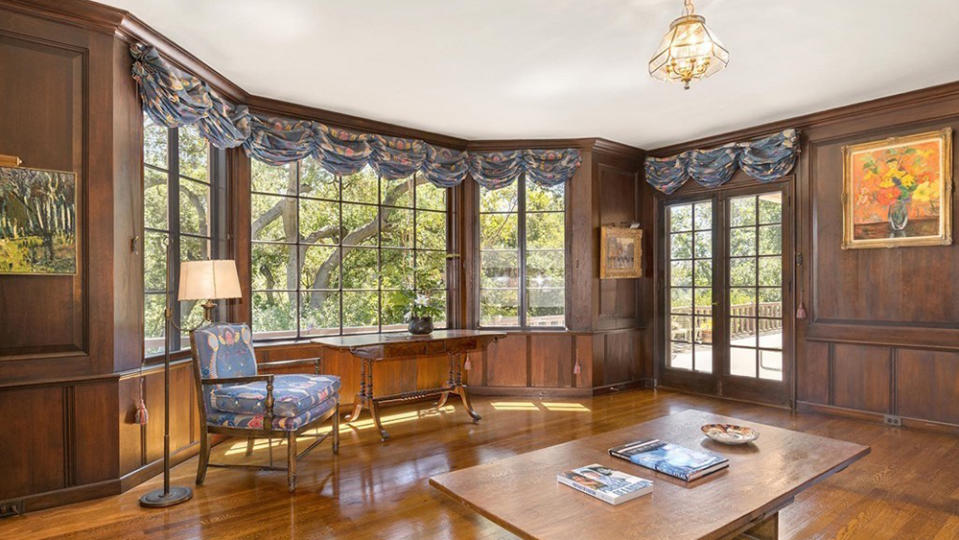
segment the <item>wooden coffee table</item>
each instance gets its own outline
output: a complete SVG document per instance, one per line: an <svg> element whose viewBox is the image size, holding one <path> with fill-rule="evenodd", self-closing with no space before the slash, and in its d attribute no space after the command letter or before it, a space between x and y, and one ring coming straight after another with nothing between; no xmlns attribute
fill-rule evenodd
<svg viewBox="0 0 959 540"><path fill-rule="evenodd" d="M432 477L429 484L516 534L529 538L617 539L622 538L689 539L698 538L778 538L778 514L798 493L844 468L869 453L869 447L695 410L688 410L651 421L473 467ZM652 437L694 448L704 448L729 458L730 467L689 484L609 456L607 449L628 442ZM594 463L598 463L654 481L653 493L614 507L556 482L556 473ZM704 437L699 426L709 423L730 423L750 426L761 432L758 440L746 446L723 446Z"/></svg>

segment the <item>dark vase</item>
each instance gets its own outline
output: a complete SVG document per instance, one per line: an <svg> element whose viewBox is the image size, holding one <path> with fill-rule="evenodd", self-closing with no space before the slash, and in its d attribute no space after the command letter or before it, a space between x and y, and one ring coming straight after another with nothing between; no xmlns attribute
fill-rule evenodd
<svg viewBox="0 0 959 540"><path fill-rule="evenodd" d="M426 335L431 333L434 328L431 317L412 317L409 322L408 330L411 334L420 335Z"/></svg>

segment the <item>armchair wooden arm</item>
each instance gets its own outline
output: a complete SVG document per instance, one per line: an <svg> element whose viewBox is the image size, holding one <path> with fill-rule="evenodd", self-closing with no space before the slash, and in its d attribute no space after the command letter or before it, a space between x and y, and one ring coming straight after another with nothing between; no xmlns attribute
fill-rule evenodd
<svg viewBox="0 0 959 540"><path fill-rule="evenodd" d="M263 422L264 429L268 429L272 426L274 401L273 395L274 375L270 374L266 375L257 375L240 377L206 378L201 379L202 386L211 385L224 384L229 385L242 384L246 384L254 382L266 382L266 387L267 395L265 401L265 412Z"/></svg>
<svg viewBox="0 0 959 540"><path fill-rule="evenodd" d="M307 358L262 362L258 362L258 368L267 370L280 369L300 365L312 364L315 376L320 374L320 362L321 358L317 357L315 358Z"/></svg>

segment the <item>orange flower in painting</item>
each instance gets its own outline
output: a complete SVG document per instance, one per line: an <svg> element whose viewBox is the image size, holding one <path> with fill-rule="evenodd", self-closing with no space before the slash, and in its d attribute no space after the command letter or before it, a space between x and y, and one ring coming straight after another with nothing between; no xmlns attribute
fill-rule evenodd
<svg viewBox="0 0 959 540"><path fill-rule="evenodd" d="M856 224L879 223L888 220L889 206L899 200L908 204L910 219L938 217L938 199L940 188L940 150L938 141L928 140L916 143L901 144L857 152L852 155L852 193L856 193L853 208L853 219Z"/></svg>

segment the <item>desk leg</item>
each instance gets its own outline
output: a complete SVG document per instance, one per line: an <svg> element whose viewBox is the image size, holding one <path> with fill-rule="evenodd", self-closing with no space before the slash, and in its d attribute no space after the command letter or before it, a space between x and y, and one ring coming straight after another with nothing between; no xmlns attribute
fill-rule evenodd
<svg viewBox="0 0 959 540"><path fill-rule="evenodd" d="M370 411L373 421L381 436L381 441L385 441L389 438L389 434L382 426L379 414L379 408L377 403L374 398L373 389L373 364L372 360L365 360L367 377L366 388L366 397L365 402Z"/></svg>
<svg viewBox="0 0 959 540"><path fill-rule="evenodd" d="M455 356L455 379L452 383L462 401L464 406L474 422L478 422L482 418L473 408L471 404L466 385L462 384L462 355Z"/></svg>
<svg viewBox="0 0 959 540"><path fill-rule="evenodd" d="M778 522L779 512L775 512L746 530L732 537L732 540L775 540L779 538Z"/></svg>
<svg viewBox="0 0 959 540"><path fill-rule="evenodd" d="M367 361L364 359L361 364L361 374L360 391L356 394L354 408L351 414L344 419L345 423L349 423L357 420L362 410L366 397Z"/></svg>

